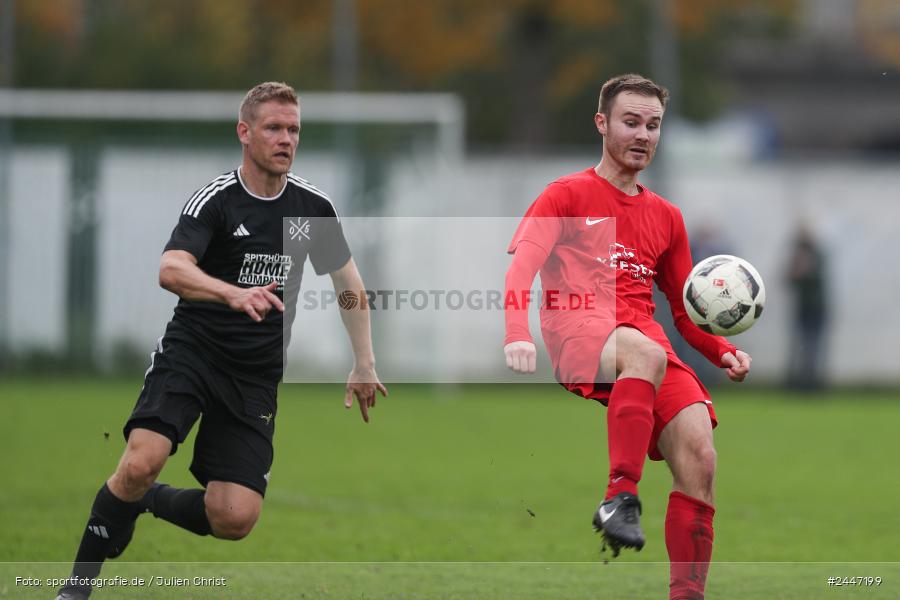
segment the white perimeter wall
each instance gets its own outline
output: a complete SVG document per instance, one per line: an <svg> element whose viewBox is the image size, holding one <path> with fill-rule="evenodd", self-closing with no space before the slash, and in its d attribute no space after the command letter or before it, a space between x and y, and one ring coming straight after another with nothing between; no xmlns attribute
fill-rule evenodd
<svg viewBox="0 0 900 600"><path fill-rule="evenodd" d="M790 235L798 219L810 220L825 243L829 260L832 315L827 370L832 381L900 383L900 359L894 349L900 336L900 313L892 304L900 295L900 262L894 257L900 220L900 169L891 164L837 161L751 163L735 160L710 163L670 164L667 196L682 208L690 231L702 223L716 225L734 252L756 265L766 281L768 301L762 322L735 341L754 355L754 367L760 379L780 379L787 354L789 299L783 276ZM98 207L100 216L99 265L98 359L106 360L116 341L127 341L150 352L170 316L176 299L156 286L159 255L189 195L217 175L239 164L238 151L204 152L108 147L101 156ZM65 248L69 191L69 157L63 150L50 147L17 150L12 156L11 180L12 282L8 294L12 343L19 347L62 348L64 343ZM455 165L430 161L396 161L387 177L388 216L520 216L549 180L592 164L595 156L515 158L480 154ZM348 166L330 155L301 153L295 171L328 192L341 211ZM315 356L323 362L349 361L337 314L304 323L305 335L334 341L319 346ZM465 371L468 344L495 345L499 357L502 323L497 330L451 331L457 352L442 350L444 360L457 361ZM393 326L379 351L388 353L405 335ZM416 255L414 249L402 246L388 250L400 262ZM454 263L452 250L435 259L445 269L467 268ZM430 352L406 352L424 366L433 359ZM507 259L500 253L491 268L501 268ZM421 339L421 332L410 332L409 340ZM381 236L381 242L390 245L390 236ZM423 347L436 347L431 339Z"/></svg>

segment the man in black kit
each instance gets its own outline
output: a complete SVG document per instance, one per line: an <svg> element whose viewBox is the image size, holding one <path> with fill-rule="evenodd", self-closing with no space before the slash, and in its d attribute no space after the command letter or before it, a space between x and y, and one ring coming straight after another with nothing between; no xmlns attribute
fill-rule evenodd
<svg viewBox="0 0 900 600"><path fill-rule="evenodd" d="M277 385L283 375L283 327L292 323L305 259L308 255L317 274L330 273L337 294L365 289L343 234L339 218L328 196L290 171L300 132L299 99L287 84L268 82L252 88L241 103L237 133L243 148L242 166L211 181L189 198L163 254L159 274L160 285L180 297L175 312L153 354L137 404L123 430L128 443L116 470L96 495L68 584L60 590L56 600L86 599L91 593L90 579L98 576L103 560L120 556L131 540L138 515L147 512L197 534L238 541L250 533L260 513L272 463ZM361 307L340 312L350 337L355 361L346 386L345 407L351 407L354 395L366 423L377 392L388 394L375 373L368 312L361 293ZM155 482L167 459L184 439L202 413L190 470L203 488L179 489Z"/></svg>

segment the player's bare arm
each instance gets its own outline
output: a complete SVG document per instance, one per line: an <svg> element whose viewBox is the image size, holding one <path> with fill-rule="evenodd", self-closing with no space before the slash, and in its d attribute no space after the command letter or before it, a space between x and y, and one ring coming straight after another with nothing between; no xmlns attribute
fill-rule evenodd
<svg viewBox="0 0 900 600"><path fill-rule="evenodd" d="M235 286L208 275L197 265L197 259L189 252L182 250L169 250L164 253L161 260L159 278L160 286L182 298L189 300L218 302L229 305L233 310L245 313L256 322L261 322L272 308L284 312L284 305L274 292L277 286L275 282L265 286L246 288Z"/></svg>
<svg viewBox="0 0 900 600"><path fill-rule="evenodd" d="M375 371L375 360L371 337L369 312L364 284L352 257L343 267L331 273L335 293L340 298L354 297L359 302L340 302L341 317L350 339L354 357L354 366L348 377L345 396L345 407L350 409L355 395L364 422L369 422L369 409L376 405L376 391L387 397L387 389L380 381Z"/></svg>
<svg viewBox="0 0 900 600"><path fill-rule="evenodd" d="M722 356L721 367L726 369L727 376L734 382L742 382L749 373L752 359L748 353L736 349L735 353L727 352Z"/></svg>

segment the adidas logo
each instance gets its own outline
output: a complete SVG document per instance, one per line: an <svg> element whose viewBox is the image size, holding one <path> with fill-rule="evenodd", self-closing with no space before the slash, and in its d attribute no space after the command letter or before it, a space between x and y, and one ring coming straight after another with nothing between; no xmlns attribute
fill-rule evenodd
<svg viewBox="0 0 900 600"><path fill-rule="evenodd" d="M88 528L92 533L104 539L109 539L109 536L106 527L101 525L99 526L89 525Z"/></svg>
<svg viewBox="0 0 900 600"><path fill-rule="evenodd" d="M718 295L719 298L731 298L731 295L728 289L729 288L724 288Z"/></svg>
<svg viewBox="0 0 900 600"><path fill-rule="evenodd" d="M233 237L245 237L251 235L249 231L245 228L243 224L240 224L237 229L233 233Z"/></svg>

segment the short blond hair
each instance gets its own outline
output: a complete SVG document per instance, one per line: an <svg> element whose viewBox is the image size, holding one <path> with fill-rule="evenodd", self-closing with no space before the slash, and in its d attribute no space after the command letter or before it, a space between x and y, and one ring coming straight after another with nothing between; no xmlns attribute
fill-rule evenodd
<svg viewBox="0 0 900 600"><path fill-rule="evenodd" d="M239 120L249 123L253 121L256 115L256 110L259 105L269 101L278 101L284 103L293 104L299 107L299 99L295 90L289 85L283 82L264 82L255 86L248 91L240 105L239 114Z"/></svg>

